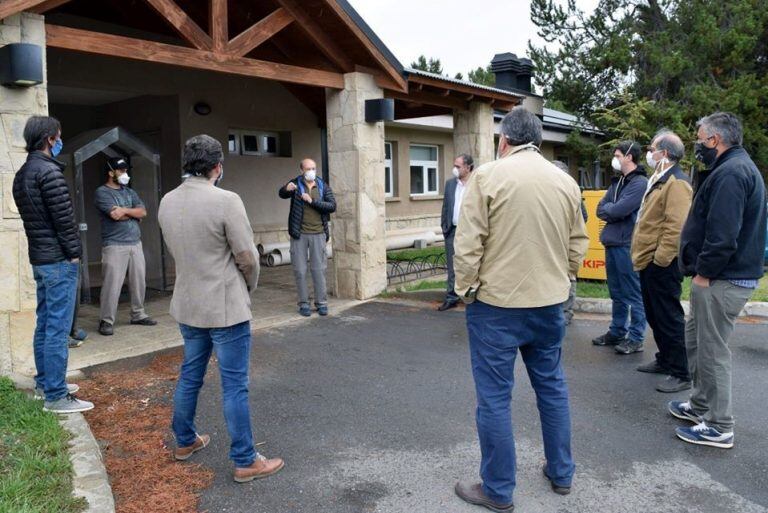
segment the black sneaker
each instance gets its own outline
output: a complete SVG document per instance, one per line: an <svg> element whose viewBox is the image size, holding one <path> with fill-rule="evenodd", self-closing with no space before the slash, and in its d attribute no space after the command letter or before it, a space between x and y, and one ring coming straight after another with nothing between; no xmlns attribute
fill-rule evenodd
<svg viewBox="0 0 768 513"><path fill-rule="evenodd" d="M153 326L157 325L157 321L156 321L150 317L144 317L146 318L135 320L131 320L130 323L132 325Z"/></svg>
<svg viewBox="0 0 768 513"><path fill-rule="evenodd" d="M657 384L656 389L658 392L667 393L674 393L682 391L691 389L692 385L690 380L683 380L677 377L672 376L668 376L663 380Z"/></svg>
<svg viewBox="0 0 768 513"><path fill-rule="evenodd" d="M639 366L636 370L640 372L648 373L667 374L667 371L659 364L657 360L654 359L653 361L643 365Z"/></svg>
<svg viewBox="0 0 768 513"><path fill-rule="evenodd" d="M627 339L615 347L615 351L619 354L627 355L638 352L642 352L644 349L643 345L643 341L634 341Z"/></svg>
<svg viewBox="0 0 768 513"><path fill-rule="evenodd" d="M111 323L102 320L100 323L99 328L98 330L101 335L106 336L112 336L114 332L113 326Z"/></svg>
<svg viewBox="0 0 768 513"><path fill-rule="evenodd" d="M592 340L593 345L600 346L615 346L627 340L626 336L624 337L617 337L609 332L604 334L597 337Z"/></svg>

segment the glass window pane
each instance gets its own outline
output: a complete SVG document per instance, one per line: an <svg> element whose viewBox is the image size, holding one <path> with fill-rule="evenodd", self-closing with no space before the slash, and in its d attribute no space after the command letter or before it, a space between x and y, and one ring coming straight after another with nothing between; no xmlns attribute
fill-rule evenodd
<svg viewBox="0 0 768 513"><path fill-rule="evenodd" d="M410 166L411 188L411 194L420 194L424 193L424 187L423 166Z"/></svg>
<svg viewBox="0 0 768 513"><path fill-rule="evenodd" d="M433 192L437 190L437 172L436 168L428 168L428 190Z"/></svg>
<svg viewBox="0 0 768 513"><path fill-rule="evenodd" d="M272 136L264 136L264 142L263 147L266 148L266 153L277 153L277 139Z"/></svg>
<svg viewBox="0 0 768 513"><path fill-rule="evenodd" d="M391 168L389 167L385 167L385 193L389 193L392 191L391 184Z"/></svg>
<svg viewBox="0 0 768 513"><path fill-rule="evenodd" d="M235 153L237 150L237 135L232 133L231 132L228 136L228 149L229 153Z"/></svg>
<svg viewBox="0 0 768 513"><path fill-rule="evenodd" d="M243 146L243 150L247 152L259 152L258 139L255 135L243 135L242 140Z"/></svg>
<svg viewBox="0 0 768 513"><path fill-rule="evenodd" d="M385 143L385 158L386 160L390 160L391 158L391 144L389 143Z"/></svg>
<svg viewBox="0 0 768 513"><path fill-rule="evenodd" d="M428 146L411 145L410 148L410 160L427 161L437 161L437 148Z"/></svg>

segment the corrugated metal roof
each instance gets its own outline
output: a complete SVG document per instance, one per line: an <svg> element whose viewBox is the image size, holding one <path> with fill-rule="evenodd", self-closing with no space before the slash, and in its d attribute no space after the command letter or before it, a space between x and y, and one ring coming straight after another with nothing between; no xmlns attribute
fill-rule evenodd
<svg viewBox="0 0 768 513"><path fill-rule="evenodd" d="M405 73L410 74L417 75L435 79L448 83L470 87L481 90L498 93L521 99L525 98L524 94L517 93L502 89L478 84L468 81L456 79L425 71L412 68L405 68Z"/></svg>

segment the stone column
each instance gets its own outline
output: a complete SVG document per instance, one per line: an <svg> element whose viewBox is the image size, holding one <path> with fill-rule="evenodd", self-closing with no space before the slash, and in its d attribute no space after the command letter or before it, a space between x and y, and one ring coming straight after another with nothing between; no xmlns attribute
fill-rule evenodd
<svg viewBox="0 0 768 513"><path fill-rule="evenodd" d="M495 155L493 112L490 104L472 100L468 110L454 110L454 130L453 134L454 144L454 150L456 154L467 153L473 157L476 167L493 160Z"/></svg>
<svg viewBox="0 0 768 513"><path fill-rule="evenodd" d="M46 115L48 111L46 81L42 84L29 88L14 89L0 86L0 192L2 199L0 222L0 375L18 374L30 376L35 372L32 344L35 321L36 288L28 258L27 241L20 216L12 197L12 184L15 173L26 160L25 143L23 137L23 128L29 116L36 114ZM0 23L0 46L12 43L24 42L40 45L45 53L45 30L43 17L36 14L22 13L3 19Z"/></svg>
<svg viewBox="0 0 768 513"><path fill-rule="evenodd" d="M376 85L373 77L367 74L355 72L344 75L344 90L326 89L326 103L328 134L328 160L330 183L334 191L337 203L337 211L332 217L333 263L335 270L335 282L332 288L337 296L344 298L367 299L381 293L386 287L385 205L384 182L384 122L365 123L365 100L383 98L383 90Z"/></svg>

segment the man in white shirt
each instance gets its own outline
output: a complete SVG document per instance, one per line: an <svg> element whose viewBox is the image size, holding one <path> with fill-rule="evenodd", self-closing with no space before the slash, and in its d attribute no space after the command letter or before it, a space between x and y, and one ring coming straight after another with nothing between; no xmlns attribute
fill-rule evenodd
<svg viewBox="0 0 768 513"><path fill-rule="evenodd" d="M474 167L473 158L467 154L461 154L455 158L453 170L453 178L446 182L441 217L441 226L445 241L447 270L448 274L446 295L443 303L438 307L438 311L444 311L456 306L460 298L454 291L454 284L455 280L453 263L454 249L454 237L459 218L461 205L468 180Z"/></svg>

